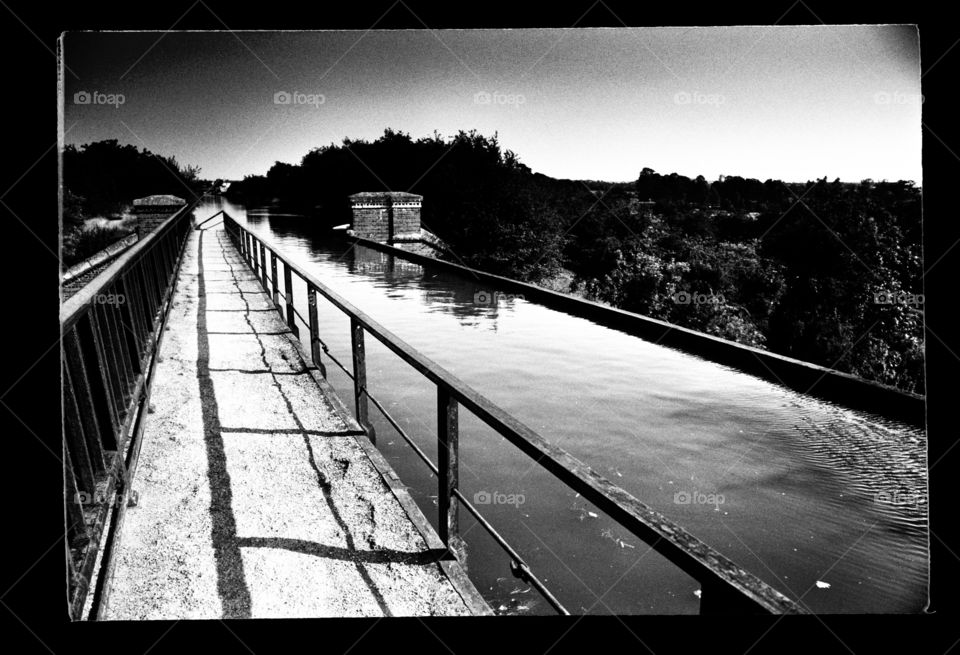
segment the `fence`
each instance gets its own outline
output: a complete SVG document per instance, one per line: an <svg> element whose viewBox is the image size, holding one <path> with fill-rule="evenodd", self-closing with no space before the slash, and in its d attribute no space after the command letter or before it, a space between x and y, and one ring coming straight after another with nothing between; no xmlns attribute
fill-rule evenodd
<svg viewBox="0 0 960 655"><path fill-rule="evenodd" d="M97 557L103 545L102 563L109 568L112 537L119 528L127 502L136 503L129 484L139 451L144 414L147 409L154 362L187 237L192 226L194 202L187 205L120 256L88 284L61 305L61 346L62 404L64 415L64 496L68 545L69 605L72 619L81 619ZM110 571L101 571L97 595Z"/></svg>

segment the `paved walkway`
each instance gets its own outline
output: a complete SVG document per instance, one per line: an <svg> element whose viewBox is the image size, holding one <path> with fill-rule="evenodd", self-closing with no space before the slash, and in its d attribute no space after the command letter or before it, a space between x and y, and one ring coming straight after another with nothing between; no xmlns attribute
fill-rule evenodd
<svg viewBox="0 0 960 655"><path fill-rule="evenodd" d="M220 226L190 234L157 364L139 462L132 487L138 494L138 505L128 508L114 547L113 570L100 615L104 619L191 619L353 616L465 615L490 612L457 563L437 560L443 545L386 463L318 372L304 363L309 360Z"/></svg>

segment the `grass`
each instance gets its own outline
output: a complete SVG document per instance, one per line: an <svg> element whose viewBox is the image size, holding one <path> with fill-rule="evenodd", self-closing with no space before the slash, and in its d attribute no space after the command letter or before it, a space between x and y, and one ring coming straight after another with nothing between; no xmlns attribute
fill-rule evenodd
<svg viewBox="0 0 960 655"><path fill-rule="evenodd" d="M96 224L88 226L64 227L62 250L62 259L65 269L81 262L119 240L134 232L133 228L125 221L117 221L117 225Z"/></svg>

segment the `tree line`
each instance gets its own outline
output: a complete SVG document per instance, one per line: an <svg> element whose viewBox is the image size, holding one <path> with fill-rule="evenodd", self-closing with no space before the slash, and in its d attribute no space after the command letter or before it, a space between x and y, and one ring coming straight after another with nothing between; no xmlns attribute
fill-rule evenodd
<svg viewBox="0 0 960 655"><path fill-rule="evenodd" d="M63 216L62 257L64 265L68 267L85 259L132 232L131 222L122 220L129 215L134 199L151 195L169 194L185 198L201 193L209 183L199 177L199 167L180 164L175 157L159 155L132 145L120 145L117 140L105 140L79 146L67 145L62 154L63 176ZM106 223L89 225L90 219L106 219Z"/></svg>
<svg viewBox="0 0 960 655"><path fill-rule="evenodd" d="M556 179L533 172L512 151L502 148L497 137L462 131L447 139L437 134L417 139L390 129L373 141L348 139L309 151L298 164L277 162L264 176L249 176L230 186L229 195L250 204L278 201L336 224L350 222L349 194L362 191L408 191L424 195L423 225L447 242L456 261L496 274L555 287L558 279L571 280L565 290L634 312L923 394L923 318L920 189L910 181L848 183L824 178L800 183L726 176L714 181L643 169L631 183Z"/></svg>

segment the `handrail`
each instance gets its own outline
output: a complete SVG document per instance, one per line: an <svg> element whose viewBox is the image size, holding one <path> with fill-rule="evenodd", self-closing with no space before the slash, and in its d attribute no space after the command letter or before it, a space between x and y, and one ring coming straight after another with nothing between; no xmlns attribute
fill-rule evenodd
<svg viewBox="0 0 960 655"><path fill-rule="evenodd" d="M224 226L244 260L256 271L265 290L271 294L279 312L283 306L278 300L277 260L285 265L285 281L293 271L308 285L311 350L315 364L319 364L319 338L316 317L316 292L320 294L350 318L354 369L352 376L357 420L373 441L376 436L367 418L367 399L371 397L366 387L364 333L368 332L408 364L437 386L438 402L438 467L439 488L440 536L453 556L457 558L462 547L458 529L458 506L462 501L488 532L493 528L463 496L458 489L458 406L462 405L567 485L702 584L701 613L805 613L805 609L688 532L672 521L600 475L561 448L552 444L451 373L413 348L307 271L277 255L277 250L224 212ZM529 581L531 573L521 559L513 568L515 574ZM286 303L288 323L293 321L291 290L288 282ZM541 584L536 586L561 612L566 612ZM268 277L266 267L266 251L272 254L272 276ZM520 557L500 538L499 542L516 560Z"/></svg>
<svg viewBox="0 0 960 655"><path fill-rule="evenodd" d="M81 618L91 587L96 560L103 553L92 607L96 610L104 579L110 576L112 540L123 518L126 504L137 502L129 484L138 456L155 361L189 229L190 218L199 198L185 206L120 255L61 306L61 365L63 410L64 500L67 523L69 586L69 613L74 620Z"/></svg>

